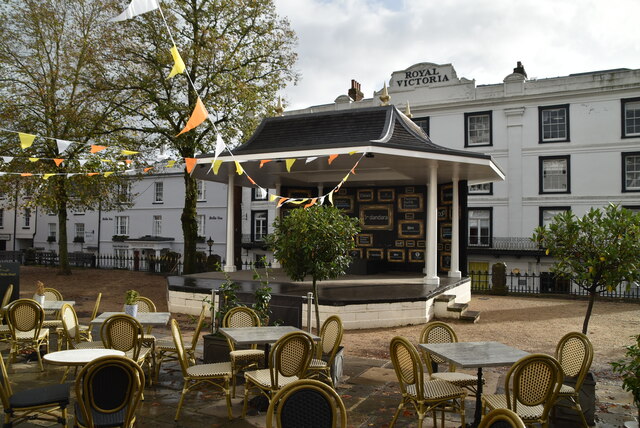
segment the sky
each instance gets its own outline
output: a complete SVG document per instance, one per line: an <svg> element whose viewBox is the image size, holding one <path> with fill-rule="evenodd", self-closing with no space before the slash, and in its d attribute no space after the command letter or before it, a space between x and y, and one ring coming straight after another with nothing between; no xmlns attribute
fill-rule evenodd
<svg viewBox="0 0 640 428"><path fill-rule="evenodd" d="M522 61L529 78L547 78L585 72L618 68L640 69L640 26L637 22L640 11L640 0L317 0L275 0L277 14L287 18L298 37L298 60L294 67L301 77L296 85L291 84L280 93L288 110L333 102L337 96L347 93L353 79L358 81L366 98L371 98L390 79L392 72L405 69L418 63L452 64L459 78L475 79L476 85L500 83L512 71L518 61Z"/></svg>

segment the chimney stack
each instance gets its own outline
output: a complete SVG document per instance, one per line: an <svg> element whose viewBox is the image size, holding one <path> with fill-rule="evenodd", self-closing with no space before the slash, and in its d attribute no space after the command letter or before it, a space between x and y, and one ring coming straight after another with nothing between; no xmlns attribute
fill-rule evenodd
<svg viewBox="0 0 640 428"><path fill-rule="evenodd" d="M351 82L351 87L348 91L348 96L354 101L361 101L364 97L364 95L361 90L361 85L356 80L352 79Z"/></svg>

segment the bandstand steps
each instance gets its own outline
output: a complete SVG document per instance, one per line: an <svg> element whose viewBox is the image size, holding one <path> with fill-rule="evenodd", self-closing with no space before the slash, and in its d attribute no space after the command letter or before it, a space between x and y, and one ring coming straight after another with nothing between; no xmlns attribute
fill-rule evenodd
<svg viewBox="0 0 640 428"><path fill-rule="evenodd" d="M478 321L480 317L480 312L469 310L467 303L456 303L455 300L456 296L444 294L434 298L434 310L436 318L453 319L458 319L462 321L472 322L474 323Z"/></svg>

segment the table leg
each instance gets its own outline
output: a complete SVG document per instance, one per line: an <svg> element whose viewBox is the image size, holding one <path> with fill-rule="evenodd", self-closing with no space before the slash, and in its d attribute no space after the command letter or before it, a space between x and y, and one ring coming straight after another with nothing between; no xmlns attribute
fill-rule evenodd
<svg viewBox="0 0 640 428"><path fill-rule="evenodd" d="M476 405L474 415L474 420L471 426L475 428L479 425L482 417L482 403L481 398L483 391L483 376L482 367L478 367L477 377L476 398Z"/></svg>

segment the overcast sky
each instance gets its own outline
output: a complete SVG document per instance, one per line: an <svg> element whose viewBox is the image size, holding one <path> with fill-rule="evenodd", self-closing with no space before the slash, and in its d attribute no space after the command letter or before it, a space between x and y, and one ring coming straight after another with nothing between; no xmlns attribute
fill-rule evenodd
<svg viewBox="0 0 640 428"><path fill-rule="evenodd" d="M333 102L338 95L346 94L352 78L360 82L365 97L369 98L389 80L393 71L402 70L419 62L452 63L458 76L476 80L477 85L499 83L512 71L518 61L522 61L529 78L547 78L583 72L617 68L640 69L640 0L332 0L275 0L278 15L288 18L299 39L297 50L299 57L295 67L302 77L296 86L291 85L281 93L286 101L288 110Z"/></svg>

